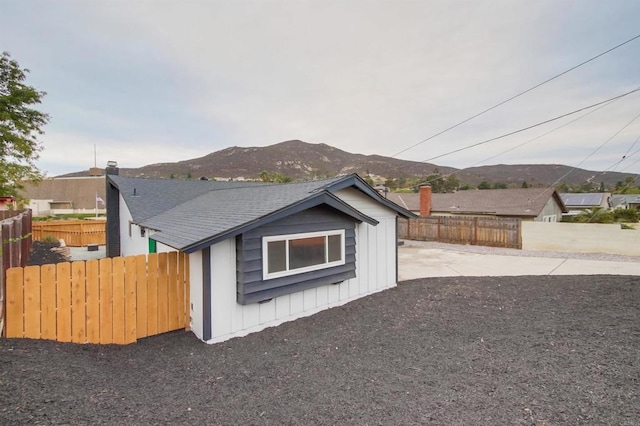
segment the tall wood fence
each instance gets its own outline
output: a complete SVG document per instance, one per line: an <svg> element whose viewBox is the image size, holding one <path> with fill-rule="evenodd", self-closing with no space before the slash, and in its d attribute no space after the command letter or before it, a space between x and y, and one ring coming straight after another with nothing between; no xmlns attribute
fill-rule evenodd
<svg viewBox="0 0 640 426"><path fill-rule="evenodd" d="M32 227L33 239L38 241L45 237L50 236L64 240L67 246L76 247L83 247L92 244L104 245L106 241L106 220L103 219L99 220L78 220L33 222Z"/></svg>
<svg viewBox="0 0 640 426"><path fill-rule="evenodd" d="M521 219L514 218L461 216L431 216L398 221L398 237L402 239L425 241L432 241L456 244L464 244L514 248L522 249L521 224Z"/></svg>
<svg viewBox="0 0 640 426"><path fill-rule="evenodd" d="M188 255L176 252L113 258L19 268L12 268L7 271L7 286L6 337L11 337L55 340L63 342L113 344L126 344L135 342L140 338L189 327L189 292Z"/></svg>
<svg viewBox="0 0 640 426"><path fill-rule="evenodd" d="M24 210L20 211L0 211L0 336L4 327L5 314L6 310L5 303L5 273L8 268L12 267L25 266L28 260L32 242L31 227L32 214L31 210Z"/></svg>

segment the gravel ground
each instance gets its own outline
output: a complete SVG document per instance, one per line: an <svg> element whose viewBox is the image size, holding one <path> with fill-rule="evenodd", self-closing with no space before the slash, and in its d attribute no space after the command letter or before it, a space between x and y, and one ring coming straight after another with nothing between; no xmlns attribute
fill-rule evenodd
<svg viewBox="0 0 640 426"><path fill-rule="evenodd" d="M558 258L569 259L579 259L601 261L628 262L640 262L640 257L636 256L629 256L613 254L597 253L581 253L565 252L539 251L504 248L491 247L475 245L462 245L425 241L402 240L403 244L408 247L421 247L430 249L434 249L463 252L486 254L528 257Z"/></svg>
<svg viewBox="0 0 640 426"><path fill-rule="evenodd" d="M332 424L537 425L637 425L640 418L640 277L615 276L526 276L522 277L459 277L424 279L400 283L398 287L309 317L216 345L202 344L191 333L177 332L145 339L128 346L75 345L44 341L10 339L0 341L0 424Z"/></svg>
<svg viewBox="0 0 640 426"><path fill-rule="evenodd" d="M69 250L65 247L60 247L60 242L52 243L44 243L40 241L33 241L28 263L29 266L37 265L52 264L69 261Z"/></svg>

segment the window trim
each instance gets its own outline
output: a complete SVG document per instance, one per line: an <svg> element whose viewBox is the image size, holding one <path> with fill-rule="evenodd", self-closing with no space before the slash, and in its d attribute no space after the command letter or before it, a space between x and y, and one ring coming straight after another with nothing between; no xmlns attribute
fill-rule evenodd
<svg viewBox="0 0 640 426"><path fill-rule="evenodd" d="M345 250L346 241L344 228L339 230L333 230L292 234L268 236L262 236L262 264L263 280L266 280L295 275L318 270L326 269L336 266L345 265L346 261ZM325 258L328 259L328 237L338 235L341 237L340 256L340 260L331 262L328 261L324 263L295 269L289 269L289 241L293 240L318 237L325 237ZM285 254L286 270L278 272L268 273L268 243L277 241L285 241Z"/></svg>

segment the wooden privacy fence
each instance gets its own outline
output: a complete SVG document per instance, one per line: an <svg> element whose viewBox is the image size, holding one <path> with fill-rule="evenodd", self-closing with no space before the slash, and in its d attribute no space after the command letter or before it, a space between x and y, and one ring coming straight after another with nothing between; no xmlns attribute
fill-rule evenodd
<svg viewBox="0 0 640 426"><path fill-rule="evenodd" d="M31 228L32 214L31 210L25 210L21 211L0 211L0 336L4 330L5 308L5 273L8 268L12 267L25 266L27 263L32 244Z"/></svg>
<svg viewBox="0 0 640 426"><path fill-rule="evenodd" d="M6 337L44 339L78 343L123 344L134 343L140 338L189 327L189 292L188 255L176 252L111 258L20 268L12 268L7 271L7 286Z"/></svg>
<svg viewBox="0 0 640 426"><path fill-rule="evenodd" d="M81 247L93 244L104 245L106 241L106 220L79 220L32 222L33 240L40 240L46 236L50 236L64 240L67 246L76 247Z"/></svg>
<svg viewBox="0 0 640 426"><path fill-rule="evenodd" d="M522 249L521 226L521 219L515 218L460 216L431 216L398 221L398 237L402 239L443 242L445 243L478 245L498 247L517 248Z"/></svg>

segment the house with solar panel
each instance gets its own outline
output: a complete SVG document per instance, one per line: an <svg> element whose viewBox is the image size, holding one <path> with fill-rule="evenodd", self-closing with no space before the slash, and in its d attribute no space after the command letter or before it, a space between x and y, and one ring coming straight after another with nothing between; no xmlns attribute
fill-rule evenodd
<svg viewBox="0 0 640 426"><path fill-rule="evenodd" d="M586 210L590 210L596 208L600 208L609 209L613 207L613 203L612 194L608 192L600 192L598 193L560 193L560 196L568 210L568 216L576 215Z"/></svg>
<svg viewBox="0 0 640 426"><path fill-rule="evenodd" d="M202 340L209 343L219 342L315 313L396 286L397 280L397 219L415 217L411 212L387 200L355 174L311 182L280 184L253 182L218 182L214 181L131 178L119 176L115 167L107 168L106 194L107 214L107 256L114 257L169 251L181 251L189 255L191 329Z"/></svg>

